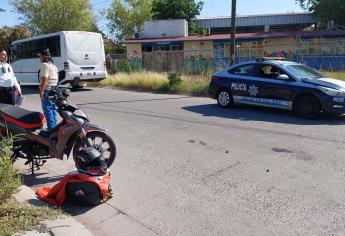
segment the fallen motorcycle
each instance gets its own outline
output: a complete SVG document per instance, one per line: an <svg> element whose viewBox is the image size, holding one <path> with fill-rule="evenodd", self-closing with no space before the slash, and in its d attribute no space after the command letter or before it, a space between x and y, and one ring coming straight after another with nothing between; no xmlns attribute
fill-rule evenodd
<svg viewBox="0 0 345 236"><path fill-rule="evenodd" d="M26 159L25 165L30 165L30 169L32 174L46 163L47 159L57 158L62 160L65 156L68 158L72 152L73 158L77 156L79 151L83 150L86 147L92 147L96 149L100 152L108 167L112 165L116 157L116 146L112 138L107 134L107 130L97 125L91 123L87 115L76 106L69 103L67 99L70 93L69 89L62 87L56 87L49 92L48 98L53 101L56 105L58 112L62 119L60 123L53 130L47 130L42 128L45 123L45 118L42 113L30 111L19 107L6 104L0 104L0 132L3 136L9 133L14 137L13 152L13 159L22 158Z"/></svg>

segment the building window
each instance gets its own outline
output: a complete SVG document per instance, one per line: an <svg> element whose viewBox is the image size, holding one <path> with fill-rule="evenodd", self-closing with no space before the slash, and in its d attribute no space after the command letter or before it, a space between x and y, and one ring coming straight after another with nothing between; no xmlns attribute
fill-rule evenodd
<svg viewBox="0 0 345 236"><path fill-rule="evenodd" d="M183 45L162 45L160 46L142 46L142 51L145 52L158 52L175 51L183 51L184 48Z"/></svg>
<svg viewBox="0 0 345 236"><path fill-rule="evenodd" d="M152 52L153 48L152 46L142 46L142 51L145 52Z"/></svg>
<svg viewBox="0 0 345 236"><path fill-rule="evenodd" d="M215 43L214 46L214 53L216 58L220 58L229 57L230 53L230 43L228 42L224 42L226 43Z"/></svg>
<svg viewBox="0 0 345 236"><path fill-rule="evenodd" d="M174 46L175 45L171 46L171 51L183 51L183 45L178 45Z"/></svg>
<svg viewBox="0 0 345 236"><path fill-rule="evenodd" d="M301 40L298 42L297 53L303 55L330 55L345 54L345 39L339 38L328 39L326 38L317 38L313 39L309 39Z"/></svg>
<svg viewBox="0 0 345 236"><path fill-rule="evenodd" d="M170 51L170 46L169 46L163 45L165 46L158 46L158 51Z"/></svg>

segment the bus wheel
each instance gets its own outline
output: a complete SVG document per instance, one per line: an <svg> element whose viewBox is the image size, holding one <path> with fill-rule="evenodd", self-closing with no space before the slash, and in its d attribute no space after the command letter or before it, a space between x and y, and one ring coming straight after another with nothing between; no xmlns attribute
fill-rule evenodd
<svg viewBox="0 0 345 236"><path fill-rule="evenodd" d="M77 84L72 84L72 88L75 89L79 89L85 87L86 83L87 82L80 82Z"/></svg>

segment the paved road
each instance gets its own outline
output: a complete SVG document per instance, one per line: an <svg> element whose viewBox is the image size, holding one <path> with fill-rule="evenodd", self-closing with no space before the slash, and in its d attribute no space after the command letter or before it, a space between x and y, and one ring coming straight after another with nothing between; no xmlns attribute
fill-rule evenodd
<svg viewBox="0 0 345 236"><path fill-rule="evenodd" d="M345 140L344 117L326 117L311 121L298 119L288 112L275 110L244 107L226 110L218 107L213 100L207 98L134 92L108 89L86 89L72 93L70 100L86 111L94 123L101 124L108 128L118 147L118 155L115 163L111 168L113 189L116 195L106 203L92 209L83 209L67 205L66 209L96 235L256 235L344 235L345 231L345 157ZM71 160L67 161L50 160L34 179L27 178L28 184L34 188L42 184L51 184L73 167ZM39 109L37 91L29 90L24 106L33 109Z"/></svg>

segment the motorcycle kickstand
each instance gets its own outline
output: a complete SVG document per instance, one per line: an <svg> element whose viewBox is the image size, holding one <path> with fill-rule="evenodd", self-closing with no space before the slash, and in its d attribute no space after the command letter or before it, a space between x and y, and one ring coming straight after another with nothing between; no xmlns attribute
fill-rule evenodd
<svg viewBox="0 0 345 236"><path fill-rule="evenodd" d="M28 157L26 163L25 161L25 165L30 165L31 175L35 175L35 170L40 170L40 166L43 166L46 162L46 160L41 160L34 157Z"/></svg>

